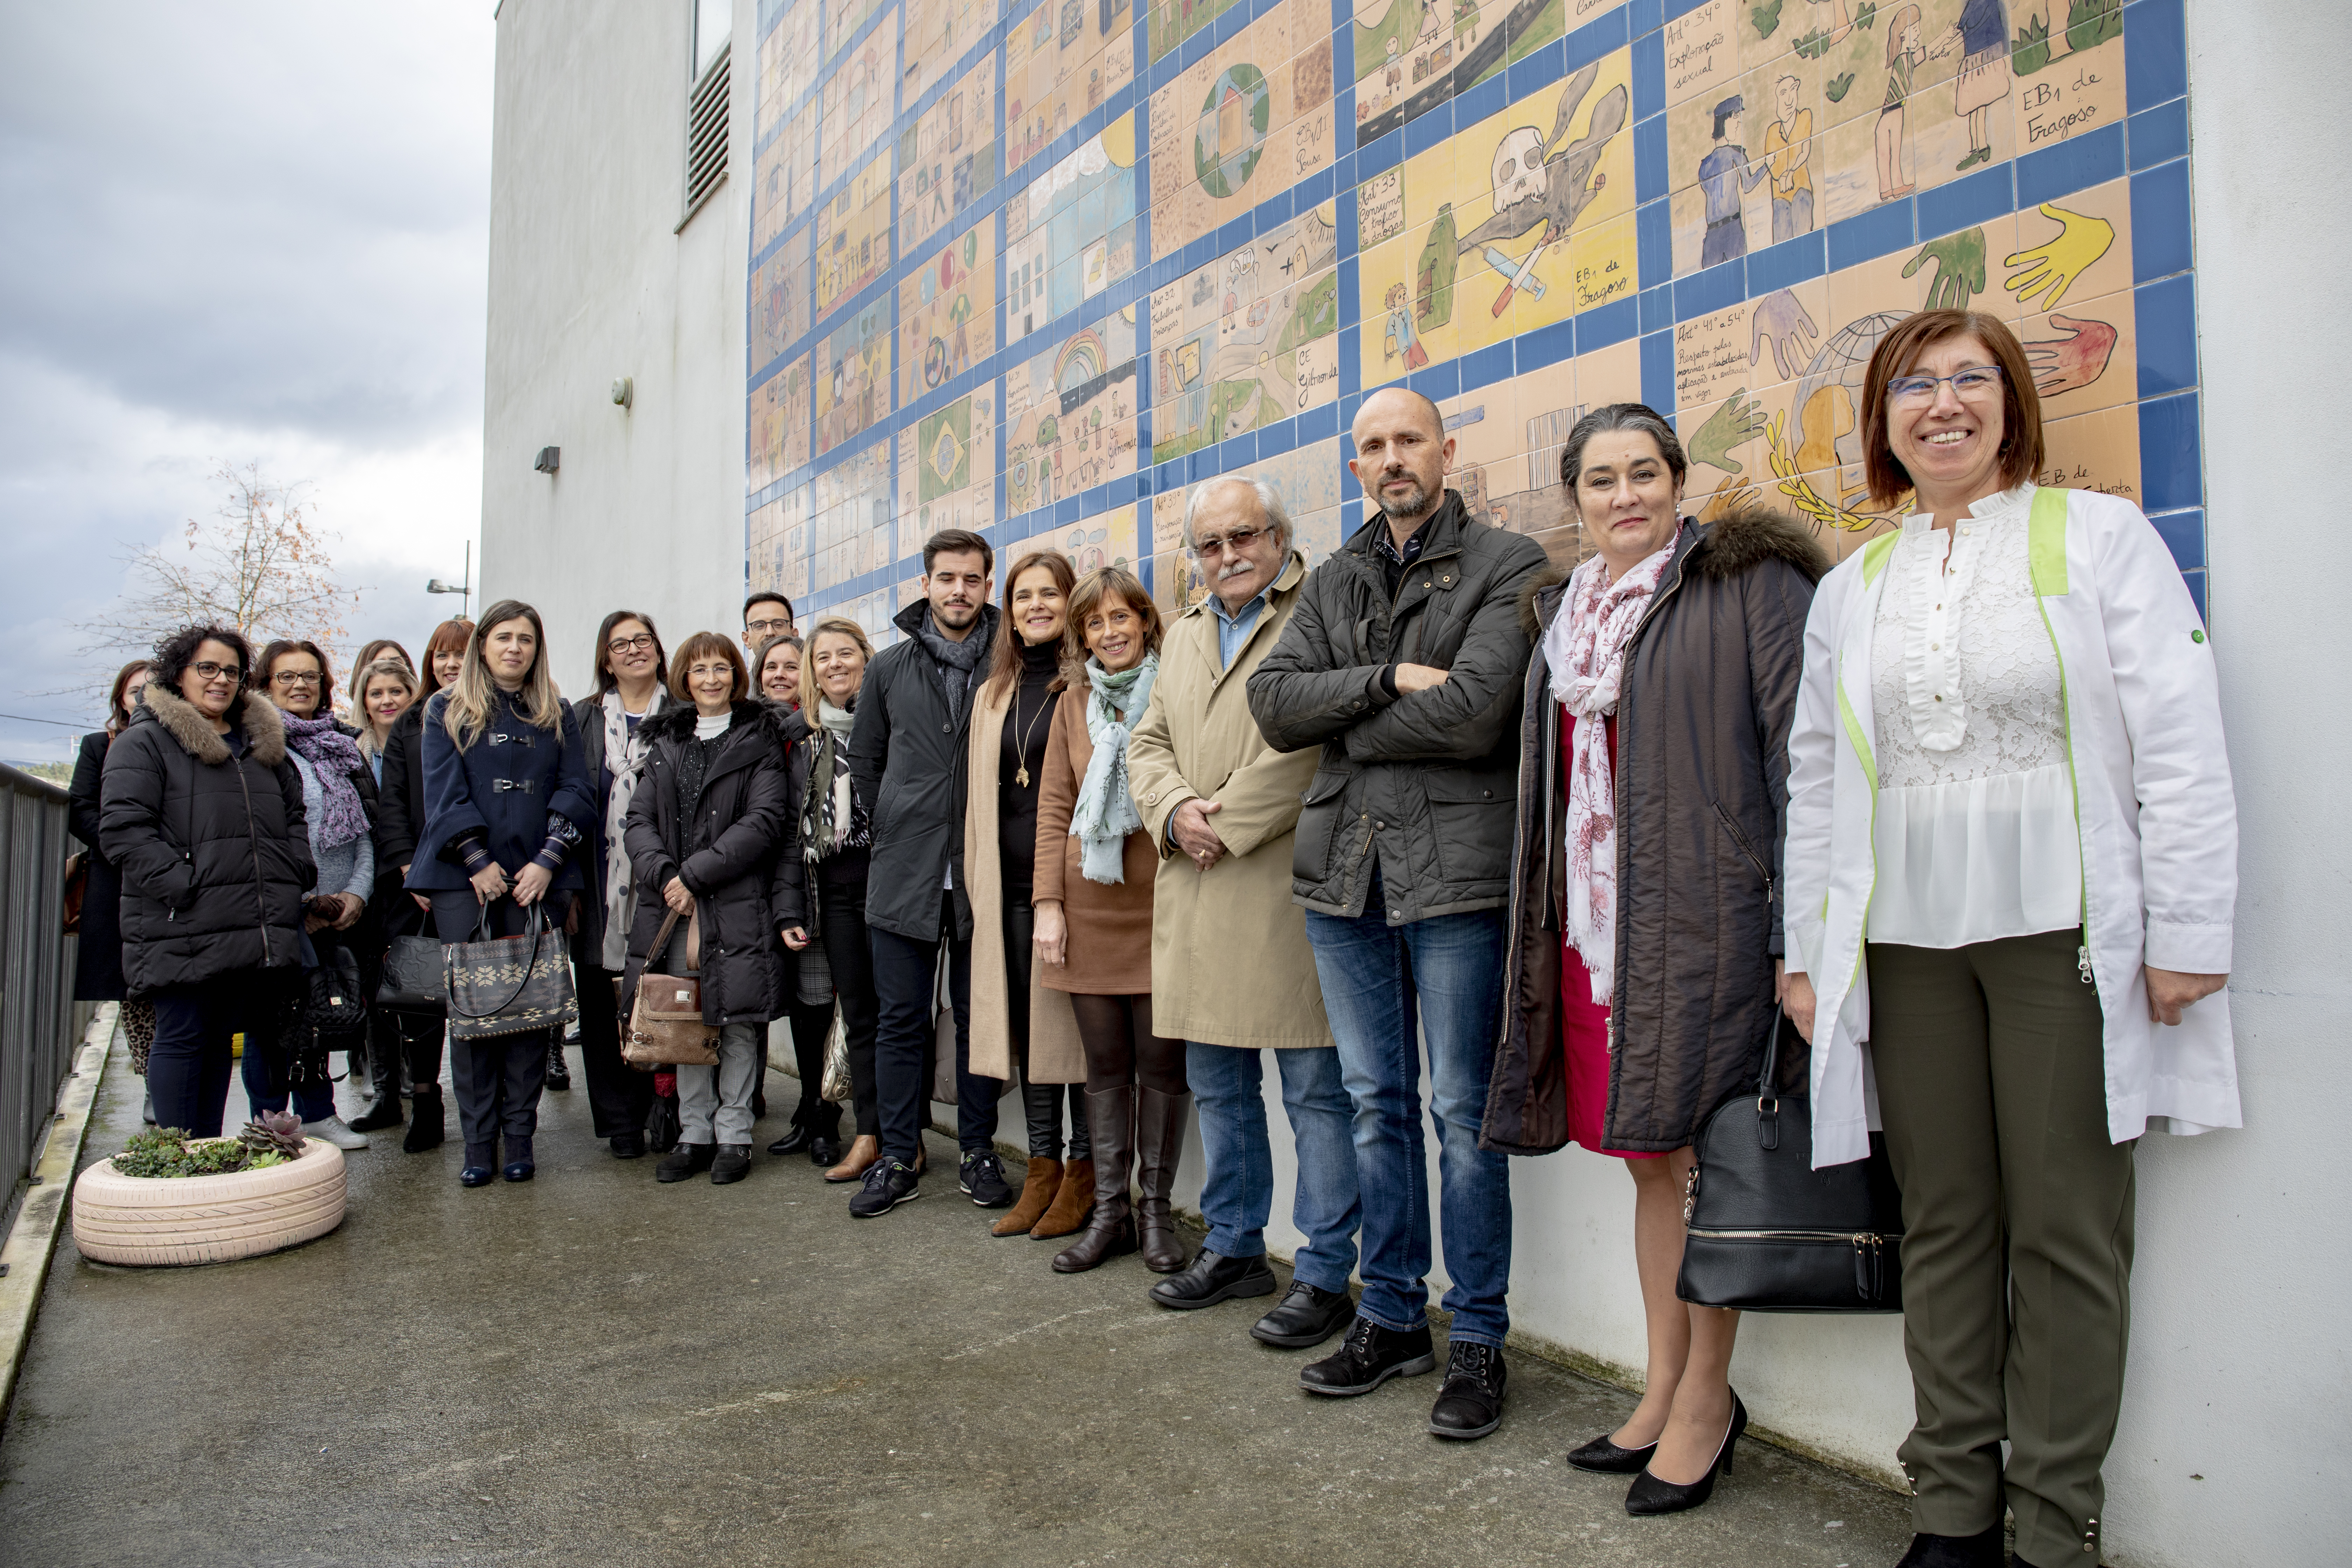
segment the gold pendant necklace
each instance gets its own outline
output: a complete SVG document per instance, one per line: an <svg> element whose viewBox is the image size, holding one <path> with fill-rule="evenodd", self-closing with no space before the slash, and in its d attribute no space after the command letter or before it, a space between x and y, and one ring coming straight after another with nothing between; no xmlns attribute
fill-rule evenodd
<svg viewBox="0 0 2352 1568"><path fill-rule="evenodd" d="M1031 716L1026 728L1021 729L1016 771L1014 777L1017 787L1024 789L1030 787L1031 776L1025 763L1027 742L1037 721L1051 704L1042 705L1037 713ZM1013 709L1013 721L1016 727L1021 724L1020 714L1021 688L1016 684Z"/></svg>

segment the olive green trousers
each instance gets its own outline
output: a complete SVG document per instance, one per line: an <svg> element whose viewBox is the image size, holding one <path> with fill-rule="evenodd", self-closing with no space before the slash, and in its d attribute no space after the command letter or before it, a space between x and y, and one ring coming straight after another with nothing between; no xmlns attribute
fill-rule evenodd
<svg viewBox="0 0 2352 1568"><path fill-rule="evenodd" d="M1915 1386L1916 1425L1898 1454L1913 1486L1915 1530L1942 1535L1973 1535L2014 1513L2016 1555L2032 1565L2095 1563L2104 1500L2101 1469L2116 1429L2126 1362L2134 1229L2134 1145L2108 1141L2100 1002L2076 969L2078 931L2068 930L1944 950L1869 943L1872 1056L1878 1101L1907 1231L1902 1247L1905 1344Z"/></svg>

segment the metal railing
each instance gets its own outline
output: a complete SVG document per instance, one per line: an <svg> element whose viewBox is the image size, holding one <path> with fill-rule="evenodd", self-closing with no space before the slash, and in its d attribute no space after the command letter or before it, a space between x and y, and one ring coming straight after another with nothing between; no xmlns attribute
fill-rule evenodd
<svg viewBox="0 0 2352 1568"><path fill-rule="evenodd" d="M72 998L76 941L62 930L63 871L70 849L67 791L16 769L0 763L0 1209L13 1209L16 1185L28 1173L52 1119L60 1086L70 1070L79 1042Z"/></svg>

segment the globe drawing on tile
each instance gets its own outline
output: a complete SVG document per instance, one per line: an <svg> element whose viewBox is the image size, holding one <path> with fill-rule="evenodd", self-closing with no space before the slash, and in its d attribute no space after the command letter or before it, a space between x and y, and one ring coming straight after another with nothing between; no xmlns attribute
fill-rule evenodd
<svg viewBox="0 0 2352 1568"><path fill-rule="evenodd" d="M1816 354L1799 383L1794 404L1801 430L1794 452L1801 472L1863 462L1859 412L1864 405L1867 366L1881 338L1904 318L1898 314L1881 311L1858 320L1835 331Z"/></svg>
<svg viewBox="0 0 2352 1568"><path fill-rule="evenodd" d="M1196 176L1202 189L1213 197L1223 198L1235 195L1248 183L1257 165L1270 122L1271 95L1264 74L1249 64L1235 64L1223 72L1213 85L1196 125L1194 153Z"/></svg>

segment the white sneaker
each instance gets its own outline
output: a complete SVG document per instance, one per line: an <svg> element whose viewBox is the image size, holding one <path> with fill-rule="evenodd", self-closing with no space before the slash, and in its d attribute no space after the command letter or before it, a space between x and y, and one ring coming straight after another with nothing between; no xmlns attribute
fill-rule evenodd
<svg viewBox="0 0 2352 1568"><path fill-rule="evenodd" d="M367 1135L354 1131L337 1114L327 1118L301 1124L300 1131L305 1137L320 1139L345 1151L355 1151L370 1147L370 1140Z"/></svg>

